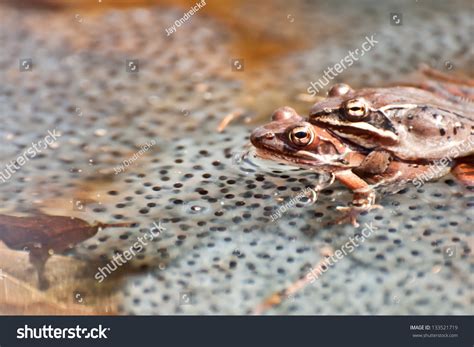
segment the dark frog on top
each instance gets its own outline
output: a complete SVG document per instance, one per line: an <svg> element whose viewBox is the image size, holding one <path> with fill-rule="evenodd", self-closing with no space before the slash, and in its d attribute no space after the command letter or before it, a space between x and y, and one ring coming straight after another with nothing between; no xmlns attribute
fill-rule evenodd
<svg viewBox="0 0 474 347"><path fill-rule="evenodd" d="M423 76L420 81L409 86L386 88L374 88L355 90L344 84L335 85L330 90L326 99L315 104L311 109L308 121L326 129L341 138L367 149L384 150L397 157L408 160L434 160L442 158L453 148L462 146L474 132L474 80L460 79L445 75L428 68L424 68L419 71ZM460 157L472 154L472 147L468 151L461 149Z"/></svg>

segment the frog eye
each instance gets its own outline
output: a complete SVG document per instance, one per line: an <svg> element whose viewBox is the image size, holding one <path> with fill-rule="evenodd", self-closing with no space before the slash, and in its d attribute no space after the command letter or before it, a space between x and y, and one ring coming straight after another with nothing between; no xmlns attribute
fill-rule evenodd
<svg viewBox="0 0 474 347"><path fill-rule="evenodd" d="M340 96L344 95L354 90L349 86L349 85L341 83L342 84L336 84L333 86L331 88L328 93L328 95L329 97Z"/></svg>
<svg viewBox="0 0 474 347"><path fill-rule="evenodd" d="M299 126L292 129L289 134L290 141L295 145L298 146L306 146L312 143L314 139L314 134L312 130L308 127L303 126Z"/></svg>
<svg viewBox="0 0 474 347"><path fill-rule="evenodd" d="M347 115L350 120L358 120L364 117L368 114L369 106L366 100L362 98L358 98L356 99L349 100L345 103L344 108L345 114Z"/></svg>

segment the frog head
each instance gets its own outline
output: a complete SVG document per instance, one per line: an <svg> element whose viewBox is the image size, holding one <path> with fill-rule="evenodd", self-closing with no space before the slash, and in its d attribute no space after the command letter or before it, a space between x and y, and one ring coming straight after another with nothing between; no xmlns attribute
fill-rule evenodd
<svg viewBox="0 0 474 347"><path fill-rule="evenodd" d="M392 123L385 113L386 108L390 106L391 97L387 96L387 103L383 103L384 95L383 90L365 89L355 91L349 86L345 84L337 84L330 89L327 98L315 104L310 111L309 122L329 130L333 133L345 139L351 140L366 147L372 147L372 143L382 142L387 144L396 143L398 140L398 135Z"/></svg>
<svg viewBox="0 0 474 347"><path fill-rule="evenodd" d="M327 131L306 121L292 109L288 107L284 107L276 110L273 114L271 122L254 130L251 135L250 139L253 145L257 150L257 155L265 159L275 160L291 165L306 168L314 169L318 171L331 172L351 167L355 164L347 160L350 156L351 150Z"/></svg>

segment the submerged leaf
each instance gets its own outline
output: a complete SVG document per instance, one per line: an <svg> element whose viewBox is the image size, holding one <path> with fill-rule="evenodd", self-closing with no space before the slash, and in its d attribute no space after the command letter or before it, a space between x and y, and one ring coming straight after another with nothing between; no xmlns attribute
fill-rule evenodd
<svg viewBox="0 0 474 347"><path fill-rule="evenodd" d="M54 216L39 214L34 216L22 217L4 215L0 215L0 239L11 249L29 251L30 261L37 269L40 288L47 288L48 284L44 276L44 267L47 260L51 254L60 254L73 247L77 244L92 237L101 229L108 227L126 227L131 225L131 223L121 223L111 224L97 223L92 225L81 219L73 217L63 216Z"/></svg>

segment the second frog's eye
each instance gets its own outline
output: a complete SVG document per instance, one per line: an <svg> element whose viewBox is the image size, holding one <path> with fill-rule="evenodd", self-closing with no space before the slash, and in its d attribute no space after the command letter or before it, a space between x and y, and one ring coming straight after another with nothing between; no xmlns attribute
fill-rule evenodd
<svg viewBox="0 0 474 347"><path fill-rule="evenodd" d="M289 132L289 136L290 140L294 145L299 146L306 146L312 143L314 139L314 134L310 128L308 127L303 126L299 126L294 128Z"/></svg>
<svg viewBox="0 0 474 347"><path fill-rule="evenodd" d="M347 101L344 106L344 111L347 117L351 120L358 120L365 117L368 114L369 106L366 100L362 98L358 98L356 99L352 99Z"/></svg>

